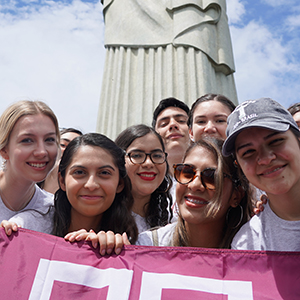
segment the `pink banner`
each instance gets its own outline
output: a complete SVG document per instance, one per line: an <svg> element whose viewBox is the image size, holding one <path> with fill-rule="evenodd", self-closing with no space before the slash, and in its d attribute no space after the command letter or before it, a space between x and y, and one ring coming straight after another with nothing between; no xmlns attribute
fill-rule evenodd
<svg viewBox="0 0 300 300"><path fill-rule="evenodd" d="M147 300L178 300L186 299L224 300L281 299L300 300L300 252L269 252L225 250L186 248L173 248L129 246L118 256L113 255L102 257L86 242L72 244L54 236L21 229L11 237L7 237L1 228L0 233L0 299L4 300L41 299L45 300L68 299Z"/></svg>

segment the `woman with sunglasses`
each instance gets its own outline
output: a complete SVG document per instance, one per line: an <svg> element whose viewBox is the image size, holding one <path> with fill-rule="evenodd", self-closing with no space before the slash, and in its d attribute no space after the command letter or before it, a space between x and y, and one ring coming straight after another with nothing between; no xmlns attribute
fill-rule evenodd
<svg viewBox="0 0 300 300"><path fill-rule="evenodd" d="M239 177L237 168L234 166L231 158L224 158L221 153L222 140L204 138L193 144L189 147L186 153L182 164L174 165L174 176L178 183L176 187L176 199L179 211L178 213L179 217L177 223L168 225L155 231L148 231L140 234L136 244L143 245L170 246L184 246L214 248L229 248L233 237L240 227L249 219L250 211L250 206L249 187L247 181Z"/></svg>
<svg viewBox="0 0 300 300"><path fill-rule="evenodd" d="M134 204L132 209L132 213L135 218L139 232L141 232L153 227L167 225L172 216L169 213L171 204L169 190L171 183L171 179L168 173L168 167L164 145L160 135L156 133L154 129L145 125L142 124L129 127L119 134L115 141L118 146L126 152L126 169L132 185L132 195L134 200Z"/></svg>

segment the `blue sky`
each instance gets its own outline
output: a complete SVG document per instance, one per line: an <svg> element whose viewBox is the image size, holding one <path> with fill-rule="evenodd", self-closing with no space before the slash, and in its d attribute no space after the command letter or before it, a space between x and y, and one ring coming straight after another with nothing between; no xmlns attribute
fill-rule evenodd
<svg viewBox="0 0 300 300"><path fill-rule="evenodd" d="M75 127L87 132L95 130L98 110L105 53L103 42L104 38L104 27L102 13L102 6L99 1L89 0L60 1L30 0L0 0L0 114L10 103L23 99L42 100L49 104L56 114L62 127ZM235 79L240 102L261 97L271 97L286 107L293 103L300 102L300 6L299 0L227 0L227 7L236 68Z"/></svg>

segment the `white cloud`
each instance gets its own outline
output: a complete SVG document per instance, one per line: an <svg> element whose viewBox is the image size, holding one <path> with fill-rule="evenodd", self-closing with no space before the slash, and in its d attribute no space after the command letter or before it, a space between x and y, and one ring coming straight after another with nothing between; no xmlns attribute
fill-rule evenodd
<svg viewBox="0 0 300 300"><path fill-rule="evenodd" d="M104 60L102 6L98 4L84 3L78 0L71 3L48 1L38 6L33 3L19 8L12 2L6 3L14 13L9 13L7 7L0 6L0 38L1 42L0 53L1 66L0 71L0 113L11 103L21 99L40 99L49 104L59 118L60 125L64 127L77 127L86 132L95 130L101 88L102 72Z"/></svg>
<svg viewBox="0 0 300 300"><path fill-rule="evenodd" d="M299 30L300 24L300 6L296 7L294 7L295 14L288 16L288 18L286 20L285 25L289 28L287 29L291 31L294 30ZM296 35L299 36L299 31L295 32Z"/></svg>
<svg viewBox="0 0 300 300"><path fill-rule="evenodd" d="M295 102L299 101L298 95L300 92L299 78L300 74L299 51L299 38L295 29L299 24L299 17L295 16L295 12L299 11L299 5L290 6L282 11L286 23L276 29L265 22L263 18L258 19L261 21L251 21L245 24L246 14L245 5L252 9L252 15L255 11L255 8L259 9L257 2L252 8L250 1L232 0L227 0L229 20L231 20L230 27L236 67L235 79L240 102L249 99L253 99L261 97L271 97L278 101L286 107ZM278 6L294 2L286 0L282 1L278 0L264 0L265 3L274 6ZM286 35L287 31L289 31L289 36Z"/></svg>
<svg viewBox="0 0 300 300"><path fill-rule="evenodd" d="M240 0L227 0L227 13L229 21L229 24L236 23L240 22L242 17L245 13L245 8L243 4Z"/></svg>
<svg viewBox="0 0 300 300"><path fill-rule="evenodd" d="M244 27L240 28L235 27L231 27L232 38L234 47L234 53L236 65L236 72L235 76L240 102L244 100L268 96L280 101L283 105L287 106L296 100L296 93L300 91L300 86L290 79L294 76L299 76L299 63L292 60L291 57L292 52L288 44L282 43L281 38L272 32L263 24L252 21Z"/></svg>

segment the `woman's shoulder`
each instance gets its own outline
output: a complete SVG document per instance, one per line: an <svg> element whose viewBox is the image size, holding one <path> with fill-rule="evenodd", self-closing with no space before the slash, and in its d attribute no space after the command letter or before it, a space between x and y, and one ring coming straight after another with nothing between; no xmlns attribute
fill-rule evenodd
<svg viewBox="0 0 300 300"><path fill-rule="evenodd" d="M45 213L50 207L54 206L54 195L42 189L37 185L35 185L35 192L33 196L33 197L29 203L24 209L25 210L29 210L31 209L39 211L43 213Z"/></svg>
<svg viewBox="0 0 300 300"><path fill-rule="evenodd" d="M259 214L253 216L248 222L243 225L234 237L231 246L233 249L256 250L257 250L257 246L254 246L258 243L259 245L261 242L264 231L265 224L269 214L269 208L268 203L265 207L264 211L259 213Z"/></svg>

